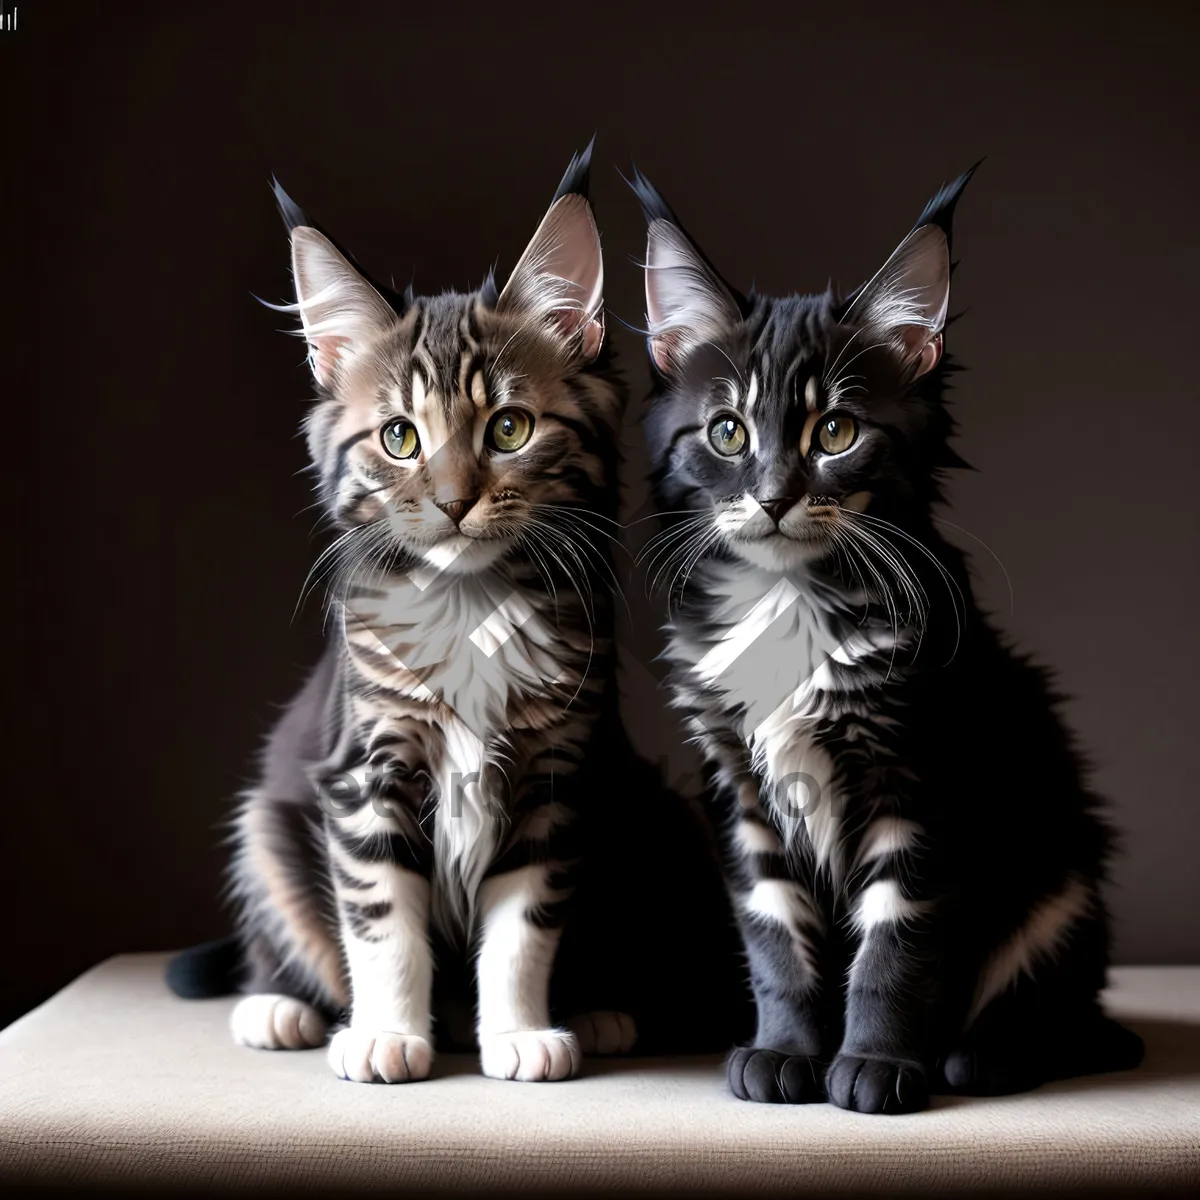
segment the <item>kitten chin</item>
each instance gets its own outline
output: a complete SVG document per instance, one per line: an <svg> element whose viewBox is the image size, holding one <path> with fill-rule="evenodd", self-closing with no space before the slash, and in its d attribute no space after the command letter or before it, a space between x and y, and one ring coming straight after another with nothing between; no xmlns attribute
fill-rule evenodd
<svg viewBox="0 0 1200 1200"><path fill-rule="evenodd" d="M829 548L825 541L815 539L798 542L779 533L765 538L751 540L737 539L727 539L727 545L736 555L751 565L775 573L787 573L818 561L828 554Z"/></svg>
<svg viewBox="0 0 1200 1200"><path fill-rule="evenodd" d="M506 556L512 546L512 539L508 537L477 539L458 534L450 537L435 545L420 551L420 556L425 563L438 571L453 574L470 574L486 570Z"/></svg>

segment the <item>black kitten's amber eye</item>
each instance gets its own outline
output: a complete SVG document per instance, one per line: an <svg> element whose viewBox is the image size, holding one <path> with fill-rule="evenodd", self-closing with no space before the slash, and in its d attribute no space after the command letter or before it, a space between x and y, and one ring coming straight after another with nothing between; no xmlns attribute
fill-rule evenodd
<svg viewBox="0 0 1200 1200"><path fill-rule="evenodd" d="M503 410L494 415L487 427L485 434L485 442L492 449L505 453L511 453L523 447L530 439L534 426L533 416L521 409L512 408Z"/></svg>
<svg viewBox="0 0 1200 1200"><path fill-rule="evenodd" d="M728 416L718 417L710 426L708 433L710 442L716 451L725 456L735 456L742 452L747 442L747 432L745 426L735 418Z"/></svg>
<svg viewBox="0 0 1200 1200"><path fill-rule="evenodd" d="M419 437L413 424L406 420L396 420L383 428L381 435L382 444L387 454L393 458L402 460L414 458L420 451Z"/></svg>
<svg viewBox="0 0 1200 1200"><path fill-rule="evenodd" d="M857 428L853 419L845 416L833 416L825 419L819 427L818 439L821 447L825 452L831 455L839 454L849 449L855 442L857 435Z"/></svg>

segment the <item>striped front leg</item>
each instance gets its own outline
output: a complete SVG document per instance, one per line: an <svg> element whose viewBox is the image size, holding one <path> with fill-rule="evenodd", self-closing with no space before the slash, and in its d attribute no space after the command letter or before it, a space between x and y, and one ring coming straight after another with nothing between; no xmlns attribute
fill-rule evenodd
<svg viewBox="0 0 1200 1200"><path fill-rule="evenodd" d="M409 729L391 727L376 737L368 753L367 784L354 798L336 803L336 815L327 812L331 870L352 994L350 1024L333 1036L329 1050L329 1063L340 1077L359 1082L409 1082L427 1078L432 1064L431 998L433 965L429 941L431 853L419 823L426 788L420 726Z"/></svg>
<svg viewBox="0 0 1200 1200"><path fill-rule="evenodd" d="M825 1078L829 1099L842 1108L869 1113L899 1113L916 1111L928 1105L928 1086L924 1064L930 1003L932 904L915 894L913 881L922 877L916 855L922 830L912 822L893 814L878 816L867 826L849 888L851 922L859 942L849 973L844 1041Z"/></svg>
<svg viewBox="0 0 1200 1200"><path fill-rule="evenodd" d="M728 789L734 811L729 833L735 905L748 958L757 1011L757 1032L752 1046L735 1048L726 1065L730 1088L739 1099L770 1103L805 1103L825 1100L819 1057L823 1051L819 1010L820 980L817 958L823 927L809 888L796 876L775 825L759 804L757 784L748 780Z"/></svg>
<svg viewBox="0 0 1200 1200"><path fill-rule="evenodd" d="M571 772L573 764L549 753L530 763L530 772L515 798L513 835L482 884L479 895L478 1032L482 1070L489 1077L523 1081L557 1081L576 1075L582 1058L579 1042L571 1031L551 1025L549 1002L551 975L570 889L564 859L575 850L570 841L573 811L553 795L569 785L562 775L551 777L554 771Z"/></svg>

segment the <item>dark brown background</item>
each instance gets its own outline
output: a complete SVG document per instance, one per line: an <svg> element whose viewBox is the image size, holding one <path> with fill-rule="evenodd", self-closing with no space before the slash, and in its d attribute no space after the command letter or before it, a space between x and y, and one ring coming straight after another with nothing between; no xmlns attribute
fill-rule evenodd
<svg viewBox="0 0 1200 1200"><path fill-rule="evenodd" d="M955 307L969 307L951 342L970 368L956 394L964 455L982 470L955 483L953 519L989 545L1012 576L1014 609L995 561L979 553L980 589L1011 631L1060 668L1077 724L1128 839L1113 891L1123 960L1200 960L1200 820L1196 817L1197 545L1197 87L1193 56L1200 28L1195 4L906 4L670 6L450 4L55 4L26 0L18 33L0 36L3 166L2 366L9 518L19 537L8 593L17 602L2 820L0 1021L102 956L121 950L170 947L220 932L218 825L269 722L314 652L318 612L291 617L314 545L297 425L308 391L300 347L250 295L287 298L286 242L265 185L271 171L376 272L428 289L476 283L492 259L509 268L540 215L572 150L599 131L594 197L608 248L609 306L619 318L639 320L639 214L612 166L637 158L734 282L776 290L854 281L880 263L942 179L989 155L959 210ZM1012 749L1012 806L997 815L997 836L1037 836L1037 815L1023 806L1019 746ZM637 339L610 322L637 390L646 379ZM638 701L648 730L661 701L650 694Z"/></svg>

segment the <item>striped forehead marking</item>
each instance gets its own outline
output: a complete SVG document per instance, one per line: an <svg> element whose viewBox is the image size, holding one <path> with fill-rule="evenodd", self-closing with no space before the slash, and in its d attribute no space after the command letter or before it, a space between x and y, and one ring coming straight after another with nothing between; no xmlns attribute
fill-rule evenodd
<svg viewBox="0 0 1200 1200"><path fill-rule="evenodd" d="M751 414L758 397L759 391L759 384L757 371L751 371L750 384L747 393L744 405L744 411L747 415Z"/></svg>
<svg viewBox="0 0 1200 1200"><path fill-rule="evenodd" d="M488 398L485 378L482 369L476 367L469 382L471 396L476 405L481 407L486 405Z"/></svg>
<svg viewBox="0 0 1200 1200"><path fill-rule="evenodd" d="M424 410L427 392L424 376L421 368L414 363L411 378L412 411L420 413Z"/></svg>
<svg viewBox="0 0 1200 1200"><path fill-rule="evenodd" d="M805 386L804 395L807 409L810 413L816 411L818 403L818 382L816 376L810 376Z"/></svg>
<svg viewBox="0 0 1200 1200"><path fill-rule="evenodd" d="M802 456L807 456L810 450L813 433L820 419L820 414L815 411L809 413L802 431L800 442L800 452Z"/></svg>

